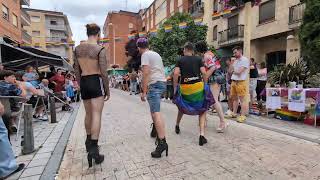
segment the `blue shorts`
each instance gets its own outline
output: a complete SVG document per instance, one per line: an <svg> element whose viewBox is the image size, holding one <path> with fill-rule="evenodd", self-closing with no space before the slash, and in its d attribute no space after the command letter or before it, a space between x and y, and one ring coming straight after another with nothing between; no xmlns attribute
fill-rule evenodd
<svg viewBox="0 0 320 180"><path fill-rule="evenodd" d="M164 93L166 90L166 86L167 86L166 82L163 82L159 81L153 84L149 85L149 91L148 89L147 99L150 107L150 111L151 113L160 112L160 109L161 97Z"/></svg>

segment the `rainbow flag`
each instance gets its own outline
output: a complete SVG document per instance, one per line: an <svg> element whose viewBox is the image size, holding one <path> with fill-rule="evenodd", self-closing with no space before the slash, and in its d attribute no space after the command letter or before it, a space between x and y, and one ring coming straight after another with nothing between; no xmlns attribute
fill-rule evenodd
<svg viewBox="0 0 320 180"><path fill-rule="evenodd" d="M214 104L214 99L209 86L204 84L203 82L197 82L199 83L189 84L182 84L179 86L177 94L174 99L174 102L182 113L190 115L198 115L208 110L211 105Z"/></svg>
<svg viewBox="0 0 320 180"><path fill-rule="evenodd" d="M101 38L99 42L102 43L107 43L111 40L108 38L103 38L102 40Z"/></svg>
<svg viewBox="0 0 320 180"><path fill-rule="evenodd" d="M165 29L165 32L171 32L173 27L171 26L167 26L163 29Z"/></svg>
<svg viewBox="0 0 320 180"><path fill-rule="evenodd" d="M228 8L224 9L222 13L223 15L228 14L232 12L231 9L232 8Z"/></svg>
<svg viewBox="0 0 320 180"><path fill-rule="evenodd" d="M194 20L195 25L203 25L203 19L201 18L197 19Z"/></svg>
<svg viewBox="0 0 320 180"><path fill-rule="evenodd" d="M145 37L146 35L147 34L143 32L139 32L139 37Z"/></svg>
<svg viewBox="0 0 320 180"><path fill-rule="evenodd" d="M212 14L213 17L217 17L220 16L220 12L216 12Z"/></svg>
<svg viewBox="0 0 320 180"><path fill-rule="evenodd" d="M155 28L154 30L152 30L148 33L152 36L156 36L157 32L157 30Z"/></svg>
<svg viewBox="0 0 320 180"><path fill-rule="evenodd" d="M185 22L181 23L180 22L179 27L180 29L184 29L187 28L187 23Z"/></svg>
<svg viewBox="0 0 320 180"><path fill-rule="evenodd" d="M130 40L135 38L135 35L134 34L130 34L129 36L128 34L128 39Z"/></svg>

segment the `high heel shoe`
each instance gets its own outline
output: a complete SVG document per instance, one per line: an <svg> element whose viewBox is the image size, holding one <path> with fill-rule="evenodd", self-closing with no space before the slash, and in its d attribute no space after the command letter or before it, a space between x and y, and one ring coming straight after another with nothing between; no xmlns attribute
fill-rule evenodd
<svg viewBox="0 0 320 180"><path fill-rule="evenodd" d="M177 126L176 124L175 129L176 134L180 134L180 129L178 125Z"/></svg>
<svg viewBox="0 0 320 180"><path fill-rule="evenodd" d="M224 127L223 128L219 127L217 129L217 133L224 133L224 132L227 128L229 124L225 122L224 125Z"/></svg>
<svg viewBox="0 0 320 180"><path fill-rule="evenodd" d="M89 150L87 157L89 166L89 168L92 167L93 161L94 160L96 164L101 164L104 160L104 155L99 154L99 149L97 143L93 142L92 143L92 139L91 142Z"/></svg>
<svg viewBox="0 0 320 180"><path fill-rule="evenodd" d="M161 156L164 150L165 152L166 150L166 156L168 156L168 143L167 145L166 140L165 138L163 139L157 139L156 142L157 146L155 150L156 151L151 152L151 156L154 158L161 158Z"/></svg>
<svg viewBox="0 0 320 180"><path fill-rule="evenodd" d="M89 150L91 142L91 135L87 135L87 138L85 142L86 152L89 152Z"/></svg>
<svg viewBox="0 0 320 180"><path fill-rule="evenodd" d="M153 138L157 137L157 133L154 123L151 124L152 130L150 134L151 137Z"/></svg>
<svg viewBox="0 0 320 180"><path fill-rule="evenodd" d="M199 140L199 145L202 146L207 143L207 140L204 136L200 135Z"/></svg>

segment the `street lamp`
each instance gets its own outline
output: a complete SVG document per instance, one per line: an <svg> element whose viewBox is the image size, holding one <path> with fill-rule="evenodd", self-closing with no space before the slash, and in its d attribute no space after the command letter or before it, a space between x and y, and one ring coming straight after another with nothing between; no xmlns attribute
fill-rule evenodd
<svg viewBox="0 0 320 180"><path fill-rule="evenodd" d="M113 62L114 66L116 64L115 61L116 63L115 58L115 29L113 24L111 23L107 24L110 26L112 26L113 32Z"/></svg>

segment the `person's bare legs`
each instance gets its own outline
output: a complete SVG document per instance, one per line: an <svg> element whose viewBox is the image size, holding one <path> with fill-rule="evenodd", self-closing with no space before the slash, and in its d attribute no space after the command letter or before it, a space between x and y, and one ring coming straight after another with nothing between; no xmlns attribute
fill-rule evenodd
<svg viewBox="0 0 320 180"><path fill-rule="evenodd" d="M239 104L239 97L237 96L235 96L231 99L233 99L233 114L236 115L237 113L238 108Z"/></svg>
<svg viewBox="0 0 320 180"><path fill-rule="evenodd" d="M246 101L245 98L246 97L239 97L239 98L241 105L241 116L246 116L248 111L248 103L244 102Z"/></svg>
<svg viewBox="0 0 320 180"><path fill-rule="evenodd" d="M87 135L91 135L91 122L92 114L91 105L91 101L90 99L88 100L83 100L85 111L86 112L85 119L85 128Z"/></svg>
<svg viewBox="0 0 320 180"><path fill-rule="evenodd" d="M161 116L161 113L159 112L153 112L155 113L151 113L152 118L154 122L154 124L156 128L157 134L159 139L164 139L165 137L165 124Z"/></svg>
<svg viewBox="0 0 320 180"><path fill-rule="evenodd" d="M233 98L230 94L229 92L228 99L228 106L229 110L233 112Z"/></svg>
<svg viewBox="0 0 320 180"><path fill-rule="evenodd" d="M91 118L92 116L91 123L91 134L92 140L98 140L99 138L100 131L101 127L101 120L102 112L104 105L104 97L102 96L100 97L96 97L98 98L91 99L91 111L92 113Z"/></svg>
<svg viewBox="0 0 320 180"><path fill-rule="evenodd" d="M204 136L205 132L205 126L206 116L206 112L205 112L199 115L199 126L200 136Z"/></svg>
<svg viewBox="0 0 320 180"><path fill-rule="evenodd" d="M179 126L183 116L183 113L178 110L178 112L176 122L176 126Z"/></svg>
<svg viewBox="0 0 320 180"><path fill-rule="evenodd" d="M215 83L210 86L211 88L211 90L215 100L214 108L215 108L220 120L219 128L221 129L225 128L225 121L223 111L221 104L219 100L219 96L221 87L219 84Z"/></svg>

